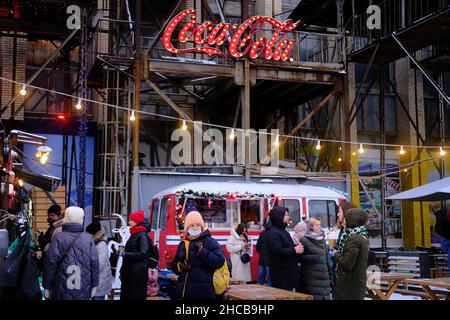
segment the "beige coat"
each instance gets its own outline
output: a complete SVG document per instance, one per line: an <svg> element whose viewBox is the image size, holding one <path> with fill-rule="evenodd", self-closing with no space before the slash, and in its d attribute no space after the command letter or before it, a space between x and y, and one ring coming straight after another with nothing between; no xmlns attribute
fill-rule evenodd
<svg viewBox="0 0 450 320"><path fill-rule="evenodd" d="M227 242L226 249L230 254L232 266L232 278L240 280L247 282L251 281L251 271L250 266L251 262L244 264L240 258L242 253L246 252L249 253L249 250L246 251L242 249L244 242L245 244L244 238L240 236L236 233L235 229L233 229Z"/></svg>

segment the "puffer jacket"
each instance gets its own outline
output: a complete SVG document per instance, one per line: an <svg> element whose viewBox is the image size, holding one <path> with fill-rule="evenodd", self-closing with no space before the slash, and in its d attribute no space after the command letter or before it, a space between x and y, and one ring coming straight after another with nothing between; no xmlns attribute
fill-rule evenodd
<svg viewBox="0 0 450 320"><path fill-rule="evenodd" d="M241 249L245 241L242 237L238 235L235 229L233 229L227 242L226 247L227 250L230 254L231 261L232 267L232 271L231 273L233 278L246 282L251 281L251 276L250 263L252 262L244 263L241 260L241 255L245 253L249 254L249 250Z"/></svg>
<svg viewBox="0 0 450 320"><path fill-rule="evenodd" d="M215 300L216 296L213 284L213 274L215 270L223 266L225 259L223 251L221 247L216 240L212 238L209 230L204 230L195 240L189 241L188 253L186 262L186 251L184 240L178 246L177 251L173 261L172 268L173 272L179 276L177 281L176 298L186 300ZM203 247L199 253L195 242L202 242ZM187 269L180 268L182 264L188 266Z"/></svg>
<svg viewBox="0 0 450 320"><path fill-rule="evenodd" d="M111 268L107 243L106 231L105 227L102 226L101 230L94 235L93 239L97 249L99 261L99 285L96 291L96 296L103 296L108 295L112 288L113 277L112 276Z"/></svg>
<svg viewBox="0 0 450 320"><path fill-rule="evenodd" d="M304 252L300 256L300 261L301 265L300 272L300 286L299 291L308 294L313 295L315 300L329 300L331 291L330 284L330 266L328 262L328 251L326 245L325 240L318 240L311 238L306 234L300 241L304 248Z"/></svg>
<svg viewBox="0 0 450 320"><path fill-rule="evenodd" d="M120 271L121 287L121 300L145 300L147 296L148 267L150 252L150 239L147 233L150 229L150 228L146 219L138 225L145 226L146 230L131 235L125 246L125 252L123 258L123 263Z"/></svg>
<svg viewBox="0 0 450 320"><path fill-rule="evenodd" d="M348 237L344 248L342 254L338 252L334 255L334 259L337 264L337 270L334 299L337 300L363 300L365 296L367 277L367 265L369 249L369 241L363 234L355 234ZM346 225L347 228L353 228L366 225L368 218L367 213L361 209L350 209L345 213Z"/></svg>
<svg viewBox="0 0 450 320"><path fill-rule="evenodd" d="M79 224L64 224L60 233L56 234L50 245L49 250L46 255L44 263L43 284L43 288L51 290L51 300L89 300L92 287L98 287L99 281L99 266L97 250L91 236L83 231L83 226Z"/></svg>

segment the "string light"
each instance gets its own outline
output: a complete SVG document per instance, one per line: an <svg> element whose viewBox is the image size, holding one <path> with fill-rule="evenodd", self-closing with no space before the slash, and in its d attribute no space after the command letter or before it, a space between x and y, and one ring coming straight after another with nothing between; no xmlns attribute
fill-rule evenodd
<svg viewBox="0 0 450 320"><path fill-rule="evenodd" d="M82 107L82 103L81 105L82 101L81 103L81 98L79 98L77 103L75 107L76 107L77 110L80 110Z"/></svg>
<svg viewBox="0 0 450 320"><path fill-rule="evenodd" d="M44 154L40 157L40 163L42 164L46 164L46 163L48 159L48 155Z"/></svg>
<svg viewBox="0 0 450 320"><path fill-rule="evenodd" d="M404 155L405 153L405 151L403 146L402 144L400 151L400 155Z"/></svg>
<svg viewBox="0 0 450 320"><path fill-rule="evenodd" d="M26 91L26 86L24 83L21 90L20 89L20 94L23 96L25 96L27 92Z"/></svg>
<svg viewBox="0 0 450 320"><path fill-rule="evenodd" d="M444 151L442 147L440 147L440 156L445 156L446 152Z"/></svg>
<svg viewBox="0 0 450 320"><path fill-rule="evenodd" d="M22 85L22 89L29 87L55 94L80 100L86 103L92 103L97 105L101 105L106 107L110 107L125 111L130 111L135 112L130 108L121 106L89 99L79 97L62 92L41 87L30 85L24 84L18 81L13 80L0 76L0 81L4 81L17 84ZM177 117L156 113L146 111L138 110L137 112L148 115L155 116L162 118L174 120L183 120ZM313 138L295 136L291 135L280 135L288 139L296 139L308 141L317 140ZM435 149L438 147L436 145L432 146L433 145L408 145L405 147L410 148ZM323 141L331 143L336 143L354 145L358 143L353 142L342 140L335 140L329 139ZM365 143L374 147L378 146L382 146L396 148L402 147L399 145L391 144L369 143ZM220 128L225 129L232 129L234 128L221 125L208 123L204 123L205 126ZM446 155L446 151L440 146L440 155ZM256 133L270 135L275 135L272 133L266 133L255 131L251 131ZM341 150L342 146L338 148ZM351 154L355 155L354 153Z"/></svg>
<svg viewBox="0 0 450 320"><path fill-rule="evenodd" d="M364 151L363 144L360 144L360 147L358 151L360 154L364 153L365 149Z"/></svg>
<svg viewBox="0 0 450 320"><path fill-rule="evenodd" d="M316 150L320 150L321 148L320 141L319 139L315 147Z"/></svg>
<svg viewBox="0 0 450 320"><path fill-rule="evenodd" d="M131 114L129 119L131 120L129 121L135 121L136 117L135 116L135 111L133 110Z"/></svg>
<svg viewBox="0 0 450 320"><path fill-rule="evenodd" d="M402 171L407 172L409 170L406 168Z"/></svg>
<svg viewBox="0 0 450 320"><path fill-rule="evenodd" d="M338 161L341 162L342 160L341 156L340 158L339 156Z"/></svg>
<svg viewBox="0 0 450 320"><path fill-rule="evenodd" d="M274 146L278 147L279 145L279 135L277 134L275 138L274 145Z"/></svg>
<svg viewBox="0 0 450 320"><path fill-rule="evenodd" d="M187 130L186 120L183 120L182 129L183 130Z"/></svg>
<svg viewBox="0 0 450 320"><path fill-rule="evenodd" d="M235 138L235 132L234 134L235 130L233 129L232 129L230 134L229 137L230 140L234 140Z"/></svg>
<svg viewBox="0 0 450 320"><path fill-rule="evenodd" d="M19 186L22 187L23 186L23 182L20 178L18 181Z"/></svg>

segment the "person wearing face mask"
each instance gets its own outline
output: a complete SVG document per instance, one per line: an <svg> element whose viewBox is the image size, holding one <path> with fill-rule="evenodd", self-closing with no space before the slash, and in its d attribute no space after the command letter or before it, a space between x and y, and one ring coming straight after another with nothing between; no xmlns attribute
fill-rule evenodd
<svg viewBox="0 0 450 320"><path fill-rule="evenodd" d="M314 218L310 218L307 223L307 229L304 237L302 237L300 241L304 248L304 252L300 257L301 268L300 275L300 286L299 291L306 294L313 295L315 300L331 300L330 276L331 268L328 258L328 250L326 245L324 233L322 229L320 220Z"/></svg>
<svg viewBox="0 0 450 320"><path fill-rule="evenodd" d="M202 217L200 213L196 211L190 211L185 218L185 227L182 236L182 240L178 246L177 251L172 264L172 271L179 276L177 282L176 299L181 300L217 300L213 284L213 275L215 270L223 266L225 262L223 250L216 240L212 238L210 232L206 228Z"/></svg>
<svg viewBox="0 0 450 320"><path fill-rule="evenodd" d="M39 246L46 252L48 251L51 240L52 240L56 229L56 233L57 233L62 231L62 227L64 215L61 211L61 206L55 204L48 207L47 222L49 223L49 227L44 234L42 232L38 238Z"/></svg>
<svg viewBox="0 0 450 320"><path fill-rule="evenodd" d="M124 250L121 250L119 254L123 257L123 263L120 271L121 287L121 300L146 300L147 296L148 268L148 263L150 255L150 239L147 233L151 230L148 221L145 217L144 211L140 210L131 214L129 218L130 232L131 235L126 244Z"/></svg>
<svg viewBox="0 0 450 320"><path fill-rule="evenodd" d="M287 208L275 206L270 212L269 216L272 226L268 235L268 244L270 259L270 278L272 287L288 290L292 291L297 288L299 280L298 263L298 255L303 253L303 247L301 244L295 245L293 239L286 229L290 221L290 217Z"/></svg>
<svg viewBox="0 0 450 320"><path fill-rule="evenodd" d="M241 260L241 256L245 253L250 254L250 245L249 240L247 234L247 228L244 223L240 223L236 228L232 230L227 242L226 249L230 254L232 266L232 273L233 278L246 282L251 281L251 277L250 262L245 263Z"/></svg>

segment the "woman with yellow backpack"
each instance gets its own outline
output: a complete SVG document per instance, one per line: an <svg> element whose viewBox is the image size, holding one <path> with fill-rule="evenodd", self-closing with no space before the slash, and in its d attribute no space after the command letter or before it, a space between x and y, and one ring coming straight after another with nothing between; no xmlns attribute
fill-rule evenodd
<svg viewBox="0 0 450 320"><path fill-rule="evenodd" d="M216 294L220 294L222 290L225 290L227 276L227 269L224 254L222 248L216 240L212 238L210 232L205 227L203 219L200 213L196 211L190 211L185 218L185 227L182 236L182 240L178 246L176 254L173 261L172 268L173 272L179 276L177 282L177 299L186 300L216 300Z"/></svg>

